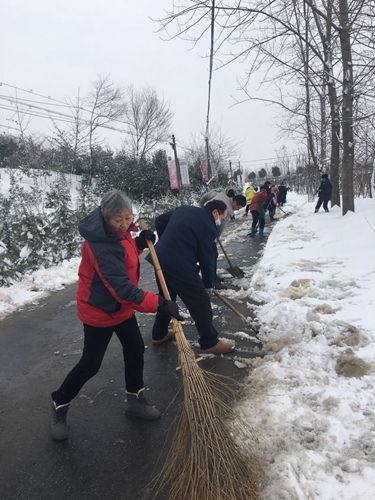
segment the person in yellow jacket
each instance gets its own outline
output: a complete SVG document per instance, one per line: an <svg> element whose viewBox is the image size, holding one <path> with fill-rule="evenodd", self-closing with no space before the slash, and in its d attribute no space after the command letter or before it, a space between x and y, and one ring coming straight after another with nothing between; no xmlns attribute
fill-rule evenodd
<svg viewBox="0 0 375 500"><path fill-rule="evenodd" d="M244 214L243 215L244 217L248 215L249 210L253 196L257 193L258 188L255 188L251 186L250 186L246 189L245 193L246 199L246 210Z"/></svg>

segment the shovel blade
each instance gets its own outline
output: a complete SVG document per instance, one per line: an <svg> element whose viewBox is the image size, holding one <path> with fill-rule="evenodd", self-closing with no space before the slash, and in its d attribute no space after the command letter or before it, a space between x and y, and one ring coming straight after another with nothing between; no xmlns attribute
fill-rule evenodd
<svg viewBox="0 0 375 500"><path fill-rule="evenodd" d="M245 275L243 271L237 266L233 266L225 269L235 278L239 278L239 279L244 277Z"/></svg>

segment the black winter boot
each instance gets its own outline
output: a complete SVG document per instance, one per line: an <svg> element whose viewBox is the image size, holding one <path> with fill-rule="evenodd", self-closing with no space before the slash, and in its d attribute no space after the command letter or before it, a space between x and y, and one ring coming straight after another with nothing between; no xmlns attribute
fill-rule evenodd
<svg viewBox="0 0 375 500"><path fill-rule="evenodd" d="M55 440L60 441L65 440L68 435L67 414L71 402L63 405L57 406L55 402L53 402L49 415L50 427L52 436Z"/></svg>
<svg viewBox="0 0 375 500"><path fill-rule="evenodd" d="M148 400L144 395L144 387L136 393L127 393L127 400L125 408L125 413L127 416L141 418L147 420L155 420L160 418L160 412L153 406L151 406Z"/></svg>

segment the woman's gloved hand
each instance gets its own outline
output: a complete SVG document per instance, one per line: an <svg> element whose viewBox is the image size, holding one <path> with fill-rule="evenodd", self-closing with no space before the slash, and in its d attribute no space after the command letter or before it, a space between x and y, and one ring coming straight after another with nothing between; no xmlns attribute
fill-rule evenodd
<svg viewBox="0 0 375 500"><path fill-rule="evenodd" d="M135 238L137 246L140 250L147 248L147 240L151 241L154 245L156 238L155 233L150 230L146 229L141 231L138 237Z"/></svg>
<svg viewBox="0 0 375 500"><path fill-rule="evenodd" d="M163 312L175 318L179 321L183 321L184 318L180 315L176 302L169 300L164 299L160 294L159 297L159 302L158 311Z"/></svg>

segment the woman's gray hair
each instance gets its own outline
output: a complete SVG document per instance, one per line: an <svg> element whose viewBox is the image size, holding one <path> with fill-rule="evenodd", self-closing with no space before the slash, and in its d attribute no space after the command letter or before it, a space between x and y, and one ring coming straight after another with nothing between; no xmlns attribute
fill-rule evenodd
<svg viewBox="0 0 375 500"><path fill-rule="evenodd" d="M132 210L132 203L130 199L122 192L116 189L109 191L102 197L100 205L103 216L106 222L110 220L112 216L121 212L126 208L131 212Z"/></svg>

